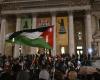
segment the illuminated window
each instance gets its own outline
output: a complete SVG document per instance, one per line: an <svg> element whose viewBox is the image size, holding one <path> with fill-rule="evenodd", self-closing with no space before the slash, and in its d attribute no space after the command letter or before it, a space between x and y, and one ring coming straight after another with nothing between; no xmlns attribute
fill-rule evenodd
<svg viewBox="0 0 100 80"><path fill-rule="evenodd" d="M61 47L61 54L64 54L65 52L65 47Z"/></svg>
<svg viewBox="0 0 100 80"><path fill-rule="evenodd" d="M77 49L82 49L84 47L80 46L77 46Z"/></svg>
<svg viewBox="0 0 100 80"><path fill-rule="evenodd" d="M83 51L81 49L80 53L83 54Z"/></svg>
<svg viewBox="0 0 100 80"><path fill-rule="evenodd" d="M78 40L82 40L82 32L78 32L77 34Z"/></svg>
<svg viewBox="0 0 100 80"><path fill-rule="evenodd" d="M79 51L77 51L78 56L79 55Z"/></svg>

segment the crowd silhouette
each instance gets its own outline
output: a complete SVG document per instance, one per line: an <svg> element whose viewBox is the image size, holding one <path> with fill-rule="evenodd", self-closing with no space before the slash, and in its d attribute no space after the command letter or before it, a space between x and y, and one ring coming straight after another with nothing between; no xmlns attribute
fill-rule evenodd
<svg viewBox="0 0 100 80"><path fill-rule="evenodd" d="M49 54L41 53L43 54L24 55L26 56L21 55L17 58L14 58L10 56L6 57L5 55L1 56L0 57L0 80L100 80L99 75L100 77L100 69L97 69L97 72L96 72L92 74L79 74L78 72L80 71L80 67L83 66L91 66L91 61L89 61L88 56L86 54L82 54L79 60L78 55L73 55L71 58L69 54L64 54L53 56L52 56Z"/></svg>

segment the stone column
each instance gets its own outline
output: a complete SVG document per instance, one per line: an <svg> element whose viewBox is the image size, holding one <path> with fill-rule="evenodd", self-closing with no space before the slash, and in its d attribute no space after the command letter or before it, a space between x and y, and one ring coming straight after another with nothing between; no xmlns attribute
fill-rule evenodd
<svg viewBox="0 0 100 80"><path fill-rule="evenodd" d="M36 15L33 15L32 20L32 29L35 29L36 27ZM35 54L36 53L36 49L38 48L35 47L31 47L31 54Z"/></svg>
<svg viewBox="0 0 100 80"><path fill-rule="evenodd" d="M0 52L3 56L5 53L5 37L6 31L7 21L5 17L2 17L1 20L1 30L0 43L1 43L0 46Z"/></svg>
<svg viewBox="0 0 100 80"><path fill-rule="evenodd" d="M100 57L100 42L98 42L98 53L97 57Z"/></svg>
<svg viewBox="0 0 100 80"><path fill-rule="evenodd" d="M91 20L92 24L92 29L94 34L97 29L98 31L97 27L97 23L96 19L98 19L94 16L93 15Z"/></svg>
<svg viewBox="0 0 100 80"><path fill-rule="evenodd" d="M20 45L19 44L15 44L14 54L13 57L16 58L19 56L20 56L20 50L19 52ZM16 25L16 31L20 31L21 20L20 16L17 16Z"/></svg>
<svg viewBox="0 0 100 80"><path fill-rule="evenodd" d="M73 13L71 12L69 12L69 53L71 57L74 53L75 55L75 50L74 37L74 28L73 17Z"/></svg>
<svg viewBox="0 0 100 80"><path fill-rule="evenodd" d="M53 13L52 16L52 25L54 26L53 33L53 49L52 56L55 56L56 54L56 13Z"/></svg>
<svg viewBox="0 0 100 80"><path fill-rule="evenodd" d="M92 25L91 20L91 16L90 12L87 12L86 15L86 21L85 19L86 23L85 21L86 25L86 44L87 50L91 49L92 48L91 44L92 40L92 27L91 23Z"/></svg>

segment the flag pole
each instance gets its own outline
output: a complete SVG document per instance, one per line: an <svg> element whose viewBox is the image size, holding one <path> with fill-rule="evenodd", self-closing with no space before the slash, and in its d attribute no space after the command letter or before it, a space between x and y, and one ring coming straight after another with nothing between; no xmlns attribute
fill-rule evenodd
<svg viewBox="0 0 100 80"><path fill-rule="evenodd" d="M21 45L20 43L19 52L19 56L21 56L21 51L22 53L21 49L22 51Z"/></svg>
<svg viewBox="0 0 100 80"><path fill-rule="evenodd" d="M53 55L52 55L54 60L53 65L53 76L52 80L56 80L54 79L55 75L55 63L56 63L55 59L56 55L55 50L53 50Z"/></svg>
<svg viewBox="0 0 100 80"><path fill-rule="evenodd" d="M15 38L12 38L12 57L14 57L14 50L15 44L14 41L15 43Z"/></svg>

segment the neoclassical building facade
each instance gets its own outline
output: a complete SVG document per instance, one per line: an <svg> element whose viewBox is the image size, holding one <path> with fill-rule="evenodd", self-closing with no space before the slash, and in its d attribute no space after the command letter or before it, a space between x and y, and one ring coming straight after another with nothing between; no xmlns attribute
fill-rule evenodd
<svg viewBox="0 0 100 80"><path fill-rule="evenodd" d="M7 43L5 40L6 39L6 35L12 32L19 31L25 29L41 27L41 26L46 25L48 26L53 25L53 46L52 54L70 54L71 56L74 54L78 54L78 55L86 53L92 53L93 55L100 56L100 7L99 9L100 1L98 0L1 0L0 5L0 25L1 23L0 30L0 53L7 55L13 55L14 57L18 57L20 52L20 46L21 48L21 53L24 54L32 54L36 53L38 48L36 47L32 47L14 44ZM27 22L28 27L24 27L24 23Z"/></svg>

